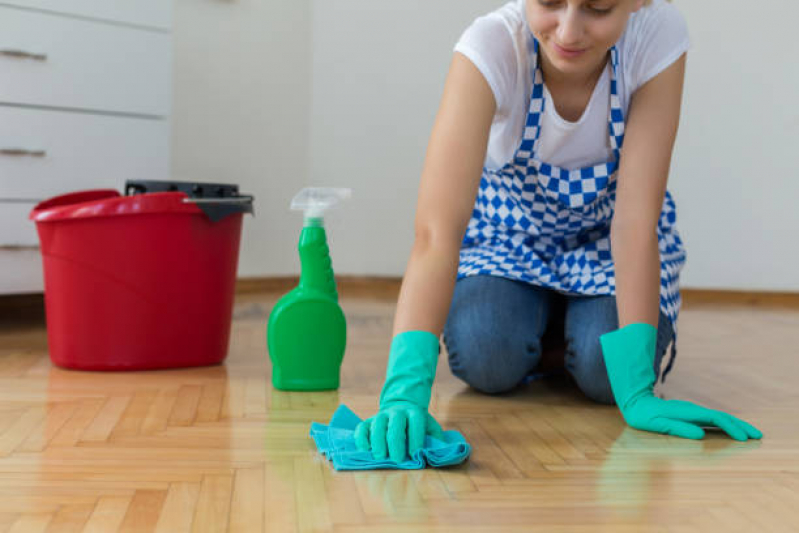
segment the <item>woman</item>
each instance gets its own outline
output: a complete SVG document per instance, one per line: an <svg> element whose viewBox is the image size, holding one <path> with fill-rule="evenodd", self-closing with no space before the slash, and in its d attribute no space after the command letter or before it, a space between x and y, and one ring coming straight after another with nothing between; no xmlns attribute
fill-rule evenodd
<svg viewBox="0 0 799 533"><path fill-rule="evenodd" d="M676 340L676 324L680 301L678 277L686 256L675 223L675 205L665 188L679 120L688 38L684 21L674 6L661 0L515 0L471 25L457 44L424 164L415 223L416 237L400 293L387 372L378 414L356 427L357 446L399 461L422 446L426 435L440 436L441 427L427 411L439 350L439 334L443 331L452 373L483 393L502 393L526 381L541 361L542 337L549 324L563 323L565 369L590 400L617 405L629 426L698 440L705 435L700 425L719 426L737 441L763 436L756 428L726 413L675 400L666 401L654 396L661 360L670 342ZM676 352L674 341L666 376Z"/></svg>

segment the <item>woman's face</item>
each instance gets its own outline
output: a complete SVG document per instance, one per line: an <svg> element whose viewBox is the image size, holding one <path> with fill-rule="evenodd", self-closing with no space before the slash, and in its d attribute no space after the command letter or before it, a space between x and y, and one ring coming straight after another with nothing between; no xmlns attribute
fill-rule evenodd
<svg viewBox="0 0 799 533"><path fill-rule="evenodd" d="M607 52L618 40L626 27L630 14L641 8L645 0L526 0L526 14L530 29L539 42L543 52L554 67L565 74L573 74L577 75L589 73L605 62Z"/></svg>

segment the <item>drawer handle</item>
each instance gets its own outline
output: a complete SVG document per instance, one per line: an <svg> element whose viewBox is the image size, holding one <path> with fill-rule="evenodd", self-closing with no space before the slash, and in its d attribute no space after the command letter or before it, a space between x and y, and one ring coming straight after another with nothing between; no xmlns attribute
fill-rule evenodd
<svg viewBox="0 0 799 533"><path fill-rule="evenodd" d="M0 55L22 59L30 59L40 61L46 61L48 55L44 54L41 54L26 52L22 50L8 49L0 49Z"/></svg>
<svg viewBox="0 0 799 533"><path fill-rule="evenodd" d="M0 203L12 203L33 204L37 204L43 201L42 199L22 198L4 198L0 197Z"/></svg>
<svg viewBox="0 0 799 533"><path fill-rule="evenodd" d="M15 156L46 157L46 150L31 150L11 148L6 148L4 149L0 149L0 155Z"/></svg>

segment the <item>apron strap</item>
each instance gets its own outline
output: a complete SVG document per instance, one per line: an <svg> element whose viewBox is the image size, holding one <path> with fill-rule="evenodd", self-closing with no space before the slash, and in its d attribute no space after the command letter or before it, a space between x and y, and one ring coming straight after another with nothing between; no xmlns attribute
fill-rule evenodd
<svg viewBox="0 0 799 533"><path fill-rule="evenodd" d="M671 351L668 364L665 369L661 375L661 383L665 382L666 375L670 372L673 366L676 357L677 351L677 334L675 330L675 334L671 346Z"/></svg>

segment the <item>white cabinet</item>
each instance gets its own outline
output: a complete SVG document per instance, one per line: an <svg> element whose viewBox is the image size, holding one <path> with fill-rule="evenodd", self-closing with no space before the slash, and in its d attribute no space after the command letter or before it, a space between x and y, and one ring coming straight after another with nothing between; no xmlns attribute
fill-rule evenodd
<svg viewBox="0 0 799 533"><path fill-rule="evenodd" d="M5 202L0 205L0 242L3 242L6 248L31 247L36 246L38 241L34 223L28 220L28 215L31 210L31 206L26 202ZM5 271L1 275L5 277Z"/></svg>
<svg viewBox="0 0 799 533"><path fill-rule="evenodd" d="M171 71L170 35L162 31L152 31L0 6L0 70L3 80L0 84L0 101L39 106L129 113L161 117L168 114L170 99Z"/></svg>
<svg viewBox="0 0 799 533"><path fill-rule="evenodd" d="M0 107L0 147L15 146L45 153L41 156L0 156L0 197L34 199L45 199L67 191L98 188L115 188L120 190L126 179L169 179L165 163L169 158L169 129L167 121L107 115L9 107Z"/></svg>
<svg viewBox="0 0 799 533"><path fill-rule="evenodd" d="M167 0L22 0L0 3L0 193L0 294L43 291L43 282L34 223L27 218L36 201L72 191L99 188L122 189L126 179L169 179L172 54L172 3Z"/></svg>
<svg viewBox="0 0 799 533"><path fill-rule="evenodd" d="M108 21L159 29L168 30L172 27L173 7L172 2L168 0L5 0L0 5L7 5L32 10L83 17L97 20Z"/></svg>

